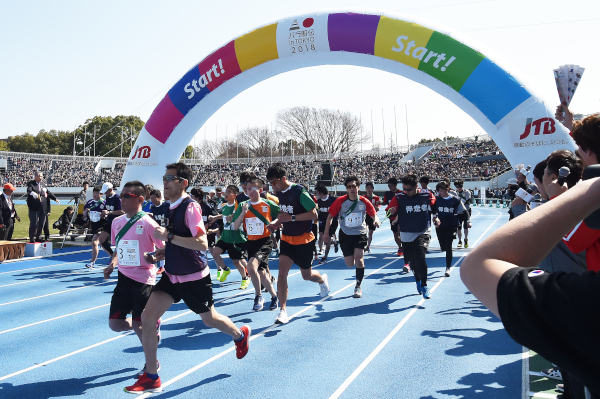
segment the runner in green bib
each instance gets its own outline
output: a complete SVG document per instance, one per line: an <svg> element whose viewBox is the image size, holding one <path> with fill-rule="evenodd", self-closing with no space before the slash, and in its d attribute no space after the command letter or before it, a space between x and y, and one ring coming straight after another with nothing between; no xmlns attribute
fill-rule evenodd
<svg viewBox="0 0 600 399"><path fill-rule="evenodd" d="M238 190L237 186L229 185L226 190L225 199L228 201L222 206L221 211L223 222L223 229L220 239L217 241L213 250L213 256L218 268L217 277L222 283L226 278L229 273L226 265L220 254L228 252L229 256L237 270L241 273L242 279L240 289L244 289L248 288L250 281L246 269L247 264L246 259L245 243L247 239L242 229L233 229L233 222L232 217L238 205L235 200Z"/></svg>

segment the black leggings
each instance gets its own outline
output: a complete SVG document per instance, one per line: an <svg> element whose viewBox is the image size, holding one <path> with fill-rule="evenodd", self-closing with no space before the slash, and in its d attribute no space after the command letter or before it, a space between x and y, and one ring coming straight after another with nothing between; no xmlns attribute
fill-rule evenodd
<svg viewBox="0 0 600 399"><path fill-rule="evenodd" d="M405 263L410 263L416 281L421 281L422 286L426 286L427 278L427 271L426 254L431 238L429 234L422 234L416 238L413 242L402 242L402 246L404 253Z"/></svg>
<svg viewBox="0 0 600 399"><path fill-rule="evenodd" d="M440 246L441 250L446 253L446 266L447 268L451 267L453 256L452 247L455 236L458 227L442 227L436 228L436 232Z"/></svg>

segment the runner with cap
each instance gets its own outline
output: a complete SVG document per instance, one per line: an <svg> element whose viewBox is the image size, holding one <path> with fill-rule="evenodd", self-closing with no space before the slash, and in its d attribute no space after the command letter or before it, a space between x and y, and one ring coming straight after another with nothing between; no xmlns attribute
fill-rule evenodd
<svg viewBox="0 0 600 399"><path fill-rule="evenodd" d="M101 233L106 222L106 219L102 218L102 212L107 208L104 200L102 197L101 186L95 186L93 189L93 197L84 205L83 216L84 218L88 218L90 222L90 231L92 235L92 261L84 266L92 269L98 256L100 242L99 239ZM103 247L108 255L112 257L112 253L110 253Z"/></svg>
<svg viewBox="0 0 600 399"><path fill-rule="evenodd" d="M109 328L115 332L134 331L142 343L142 328L141 315L151 294L152 288L156 283L156 268L154 264L148 262L144 255L164 246L164 242L154 237L154 230L160 225L141 209L145 202L144 185L139 181L130 181L125 184L121 193L122 209L126 214L117 217L113 220L111 230L111 242L115 247L115 251L108 266L103 270L104 278L108 279L118 264L118 277L111 301L109 316ZM160 342L161 336L160 331L161 319L157 324L157 341ZM136 376L141 376L146 370L145 366ZM159 363L156 369L160 369Z"/></svg>
<svg viewBox="0 0 600 399"><path fill-rule="evenodd" d="M165 258L165 272L153 289L142 315L142 340L146 363L146 371L133 385L126 387L125 391L130 393L157 392L162 390L161 380L158 375L157 358L157 322L172 305L182 300L194 313L198 314L207 327L216 329L234 338L237 359L243 358L248 353L251 330L247 325L239 328L227 317L218 313L215 308L210 273L206 256L207 244L206 233L199 204L190 198L186 191L194 176L190 166L180 162L167 165L163 181L165 194L171 201L168 228L157 227L153 234L155 238L166 241L165 247L157 249L155 255L147 254L147 260L152 263Z"/></svg>
<svg viewBox="0 0 600 399"><path fill-rule="evenodd" d="M473 200L473 196L470 190L463 188L464 184L463 180L459 180L454 183L459 198L464 208L458 215L459 221L460 222L457 233L458 233L458 242L457 247L460 248L462 247L462 230L464 227L464 248L469 248L468 239L469 224L468 221L470 220L471 212L471 204Z"/></svg>
<svg viewBox="0 0 600 399"><path fill-rule="evenodd" d="M330 230L332 221L339 215L340 217L340 231L339 235L340 243L346 266L350 268L356 266L356 283L353 298L362 298L362 290L361 286L365 271L364 256L364 251L367 247L368 239L367 235L368 229L366 222L366 215L372 216L374 227L379 227L379 220L374 207L369 199L363 196L359 196L360 186L361 182L357 176L351 175L346 178L344 184L347 190L347 194L336 199L329 209L329 214L325 227L324 238L326 242L330 240Z"/></svg>
<svg viewBox="0 0 600 399"><path fill-rule="evenodd" d="M101 188L101 192L105 194L105 209L101 211L101 217L106 220L99 235L98 240L100 244L109 255L112 256L113 252L108 239L110 238L112 222L116 217L125 214L121 209L121 202L119 197L115 192L112 183L106 181ZM94 256L94 251L92 251L92 257L91 262L85 265L86 267L90 268L94 267L98 252L96 251L96 256Z"/></svg>
<svg viewBox="0 0 600 399"><path fill-rule="evenodd" d="M269 167L266 177L275 191L279 201L280 211L277 219L272 222L269 230L274 230L283 226L281 237L278 280L277 284L280 310L274 323L284 324L289 321L286 308L288 295L288 273L295 262L300 268L303 279L319 284L321 297L325 297L330 294L327 274L322 275L317 271L312 269L312 255L315 237L312 231L312 221L318 218L316 209L317 205L307 191L300 185L293 183L287 179L287 172L280 162Z"/></svg>

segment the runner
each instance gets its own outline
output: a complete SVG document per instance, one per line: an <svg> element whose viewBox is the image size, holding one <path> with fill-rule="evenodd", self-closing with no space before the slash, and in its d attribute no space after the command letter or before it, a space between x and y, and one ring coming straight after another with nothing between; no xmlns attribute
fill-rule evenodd
<svg viewBox="0 0 600 399"><path fill-rule="evenodd" d="M151 192L155 190L154 189L153 185L149 184L148 184L144 186L145 188L144 202L142 208L143 211L147 213L150 212L151 204L152 206L151 197Z"/></svg>
<svg viewBox="0 0 600 399"><path fill-rule="evenodd" d="M202 188L193 188L190 192L192 198L200 205L204 224L206 231L208 243L208 248L211 255L214 258L213 250L217 239L216 234L218 231L218 227L216 220L221 217L216 212L215 206L205 194ZM217 278L220 282L224 282L231 271L226 265L222 271L218 264Z"/></svg>
<svg viewBox="0 0 600 399"><path fill-rule="evenodd" d="M233 217L235 221L233 229L238 230L243 224L248 240L246 244L249 259L247 269L255 289L254 311L262 310L264 302L261 292L263 286L271 295L271 302L268 310L276 310L278 306L277 301L277 294L272 284L271 277L267 271L269 257L272 247L271 233L269 229L271 222L276 219L279 212L279 206L268 199L261 198L260 193L262 189L262 181L255 176L247 180L247 186L250 193L250 200L246 201L239 205Z"/></svg>
<svg viewBox="0 0 600 399"><path fill-rule="evenodd" d="M428 184L430 183L430 178L427 176L423 176L419 179L419 183L421 186L421 192L425 191L429 192Z"/></svg>
<svg viewBox="0 0 600 399"><path fill-rule="evenodd" d="M96 185L93 189L93 198L84 205L83 216L85 218L87 217L90 221L90 229L92 236L92 261L84 266L88 268L94 268L96 259L97 259L99 251L98 247L100 244L99 238L105 223L107 220L102 218L102 212L107 208L104 200L102 197L101 187ZM113 253L107 251L103 244L103 248L110 257Z"/></svg>
<svg viewBox="0 0 600 399"><path fill-rule="evenodd" d="M472 193L467 189L463 189L463 181L458 181L454 182L458 196L467 212L461 212L459 215L459 220L460 224L458 230L458 242L457 247L460 248L462 247L462 229L464 226L464 248L468 248L468 233L469 227L467 222L470 218L471 213ZM468 215L466 214L468 211Z"/></svg>
<svg viewBox="0 0 600 399"><path fill-rule="evenodd" d="M223 253L228 252L230 258L242 277L240 289L247 289L250 283L250 279L247 273L247 253L245 244L247 240L243 231L233 227L233 215L238 206L235 199L239 191L237 186L233 185L229 185L226 189L225 198L226 202L221 208L223 224L224 225L222 234L220 238L216 243L212 253L218 268L217 279L221 277L225 270L229 270L221 256Z"/></svg>
<svg viewBox="0 0 600 399"><path fill-rule="evenodd" d="M280 311L275 321L278 324L286 324L289 320L286 310L287 298L289 293L288 288L287 275L295 262L300 268L303 279L320 284L320 297L326 297L329 293L328 279L326 274L321 275L318 271L312 270L312 250L315 238L311 230L312 221L318 218L316 205L308 192L299 185L293 183L287 179L287 172L281 164L277 163L269 168L266 176L278 196L280 203L280 212L277 220L273 221L270 230L278 229L283 224L279 262L279 273L277 282Z"/></svg>
<svg viewBox="0 0 600 399"><path fill-rule="evenodd" d="M168 218L170 202L168 201L162 202L162 195L160 190L154 189L150 195L150 200L152 204L150 210L151 215L160 227L166 227ZM157 274L161 275L164 270L164 260L162 260L157 263Z"/></svg>
<svg viewBox="0 0 600 399"><path fill-rule="evenodd" d="M358 195L360 188L360 181L357 176L352 175L346 178L344 183L348 194L336 199L329 209L329 215L327 220L324 234L326 242L330 240L330 228L333 220L340 214L340 244L346 266L351 267L356 266L356 283L353 298L362 298L362 291L361 284L364 277L365 270L364 259L364 251L368 245L366 215L370 215L373 219L373 225L379 228L379 220L374 207L368 198Z"/></svg>
<svg viewBox="0 0 600 399"><path fill-rule="evenodd" d="M118 265L118 280L111 301L109 316L109 326L115 333L134 330L142 344L142 328L141 315L151 294L152 288L156 283L156 267L144 258L143 254L153 251L164 246L163 241L154 237L153 233L158 224L141 209L144 203L144 184L138 181L130 181L125 184L121 194L123 215L115 218L111 230L111 242L116 248L109 264L104 270L104 278L108 280L116 265ZM161 337L160 330L161 320L157 321L157 342ZM146 366L138 373L139 377L145 372ZM157 370L161 366L157 361Z"/></svg>
<svg viewBox="0 0 600 399"><path fill-rule="evenodd" d="M115 192L112 183L108 182L103 184L102 188L102 192L105 193L105 205L106 209L102 211L102 217L107 219L103 227L103 230L99 237L99 241L105 250L112 256L113 251L108 241L111 235L111 231L112 221L117 217L125 213L121 210L121 201L119 197ZM92 257L92 263L96 260Z"/></svg>
<svg viewBox="0 0 600 399"><path fill-rule="evenodd" d="M397 193L388 206L390 213L398 215L394 222L399 224L399 229L406 260L410 262L416 282L418 294L423 294L424 299L431 299L431 294L427 285L427 273L426 252L428 248L431 237L431 225L430 221L429 210L435 203L435 198L428 192L421 192L417 188L417 179L416 175L410 174L403 176L402 181L403 191Z"/></svg>
<svg viewBox="0 0 600 399"><path fill-rule="evenodd" d="M315 186L315 190L318 200L317 200L319 227L319 254L323 253L322 249L324 241L324 234L330 207L337 198L333 196L330 196L328 190L324 184L320 183ZM325 243L325 251L324 255L319 262L319 264L326 263L330 248L332 242L336 254L339 249L339 244L335 235L338 225L338 218L336 217L332 219L329 233L332 240L328 240Z"/></svg>
<svg viewBox="0 0 600 399"><path fill-rule="evenodd" d="M460 209L469 217L470 215L465 211L460 199L449 194L450 184L445 181L441 181L436 186L436 190L438 194L435 199L434 212L434 222L436 229L436 233L442 252L446 252L446 264L445 277L450 277L450 270L453 257L452 248L452 243L456 235L457 229L460 225L459 216ZM470 229L470 219L466 219Z"/></svg>
<svg viewBox="0 0 600 399"><path fill-rule="evenodd" d="M367 182L365 186L366 192L366 198L371 202L374 207L376 212L378 212L380 208L381 200L379 196L373 194L374 190L374 186L373 182ZM371 245L373 234L377 227L376 228L373 222L375 220L367 214L366 218L366 222L368 227L368 239L366 251L364 252L371 253L370 245Z"/></svg>
<svg viewBox="0 0 600 399"><path fill-rule="evenodd" d="M236 355L239 360L248 352L251 329L246 325L238 329L229 318L220 314L215 310L209 269L207 262L206 251L208 247L200 206L187 195L186 190L193 179L193 171L189 166L182 163L173 163L166 166L166 174L163 178L165 196L168 196L171 202L168 228L157 227L153 234L155 238L166 241L165 247L157 250L154 256L148 255L147 260L153 263L158 259L165 259L165 273L153 289L142 315L142 340L146 363L146 371L134 385L125 388L126 392L136 393L161 391L162 389L157 367L157 322L172 304L182 300L194 312L198 314L207 327L214 328L233 337L236 347Z"/></svg>
<svg viewBox="0 0 600 399"><path fill-rule="evenodd" d="M385 192L383 201L380 205L386 205L390 207L389 205L392 200L399 191L397 187L398 181L395 177L388 178L388 187L390 190ZM394 235L394 239L398 247L397 256L403 256L404 254L402 246L402 241L400 237L398 228L398 224L393 222L396 218L395 214L389 217L391 229ZM408 261L405 259L406 264L404 268L405 273L409 271Z"/></svg>
<svg viewBox="0 0 600 399"><path fill-rule="evenodd" d="M237 196L235 201L239 204L245 201L249 200L249 196L247 192L247 187L246 183L251 176L253 175L252 173L247 171L244 171L240 173L240 183L242 190Z"/></svg>

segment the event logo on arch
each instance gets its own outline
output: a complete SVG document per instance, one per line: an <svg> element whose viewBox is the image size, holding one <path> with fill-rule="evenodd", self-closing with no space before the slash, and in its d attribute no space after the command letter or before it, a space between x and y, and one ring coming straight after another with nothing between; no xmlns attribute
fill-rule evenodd
<svg viewBox="0 0 600 399"><path fill-rule="evenodd" d="M151 147L147 145L145 146L137 147L132 158L131 159L133 160L137 158L140 159L146 159L150 157L151 153Z"/></svg>

